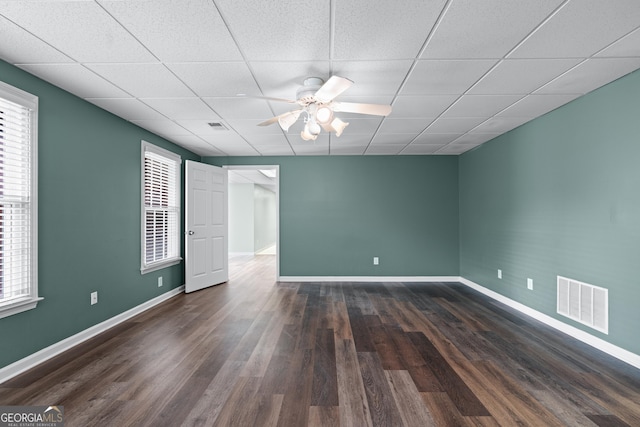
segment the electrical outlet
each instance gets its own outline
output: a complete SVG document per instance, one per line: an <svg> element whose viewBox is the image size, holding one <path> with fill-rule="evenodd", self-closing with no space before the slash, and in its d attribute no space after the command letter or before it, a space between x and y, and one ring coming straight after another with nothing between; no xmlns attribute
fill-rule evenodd
<svg viewBox="0 0 640 427"><path fill-rule="evenodd" d="M499 269L497 271L497 277L500 279L502 279L502 271L503 270Z"/></svg>
<svg viewBox="0 0 640 427"><path fill-rule="evenodd" d="M90 302L91 300L91 305L93 305L97 304L98 300L98 292L96 291L91 293Z"/></svg>
<svg viewBox="0 0 640 427"><path fill-rule="evenodd" d="M527 280L527 287L529 290L533 290L533 280L529 278Z"/></svg>
<svg viewBox="0 0 640 427"><path fill-rule="evenodd" d="M373 265L379 265L379 257L373 257Z"/></svg>
<svg viewBox="0 0 640 427"><path fill-rule="evenodd" d="M161 276L157 278L159 279L158 280L157 285L158 287L162 287L163 285L163 277Z"/></svg>

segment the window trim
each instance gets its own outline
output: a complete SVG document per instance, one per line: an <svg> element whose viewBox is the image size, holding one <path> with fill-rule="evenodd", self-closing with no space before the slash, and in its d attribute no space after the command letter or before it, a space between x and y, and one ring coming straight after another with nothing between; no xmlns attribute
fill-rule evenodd
<svg viewBox="0 0 640 427"><path fill-rule="evenodd" d="M181 252L182 246L180 230L181 222L181 167L182 161L181 156L175 153L157 146L142 139L141 144L141 241L141 263L140 272L144 274L162 269L182 262ZM176 162L175 184L176 196L178 210L177 229L175 235L178 247L178 256L147 264L145 263L146 255L145 228L146 230L145 205L145 156L146 152L151 152Z"/></svg>
<svg viewBox="0 0 640 427"><path fill-rule="evenodd" d="M30 295L4 304L0 303L0 319L36 308L38 302L45 299L39 296L38 289L38 111L39 101L37 96L29 93L0 81L0 97L9 101L25 107L31 110L31 156L30 160L31 164L31 187L30 202L31 206L30 219L31 242L30 243L31 272Z"/></svg>

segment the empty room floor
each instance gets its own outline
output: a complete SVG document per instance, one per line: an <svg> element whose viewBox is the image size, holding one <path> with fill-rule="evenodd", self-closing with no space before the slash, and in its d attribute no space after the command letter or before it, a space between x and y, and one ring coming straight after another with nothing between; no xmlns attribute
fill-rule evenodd
<svg viewBox="0 0 640 427"><path fill-rule="evenodd" d="M66 426L428 426L636 426L640 425L640 371L527 317L460 284L390 283L275 283L274 256L261 256L233 260L230 282L194 293L178 295L0 386L0 405L64 405Z"/></svg>

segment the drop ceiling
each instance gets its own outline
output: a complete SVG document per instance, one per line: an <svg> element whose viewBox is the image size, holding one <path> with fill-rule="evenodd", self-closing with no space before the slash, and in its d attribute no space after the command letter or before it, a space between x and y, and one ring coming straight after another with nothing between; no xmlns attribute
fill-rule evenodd
<svg viewBox="0 0 640 427"><path fill-rule="evenodd" d="M64 1L60 0L0 0L0 58L131 122L203 156L338 155L421 155L462 153L620 77L640 68L640 2L636 0L483 0L414 0L401 2L362 0L301 1L163 0ZM340 138L323 132L316 141L304 141L300 136L302 119L286 133L276 124L262 128L255 125L292 108L289 104L238 96L242 94L292 99L306 77L317 76L325 79L332 75L345 76L356 83L337 99L342 101L391 104L394 110L387 118L340 113L340 118L350 123ZM213 122L224 124L222 130L209 126Z"/></svg>

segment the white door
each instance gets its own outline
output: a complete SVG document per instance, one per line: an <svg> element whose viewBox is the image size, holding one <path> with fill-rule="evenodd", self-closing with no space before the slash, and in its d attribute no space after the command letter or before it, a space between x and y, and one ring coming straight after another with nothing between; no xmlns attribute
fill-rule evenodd
<svg viewBox="0 0 640 427"><path fill-rule="evenodd" d="M186 220L185 229L186 251L185 292L191 292L228 281L228 219L227 171L221 168L192 161L186 161Z"/></svg>

